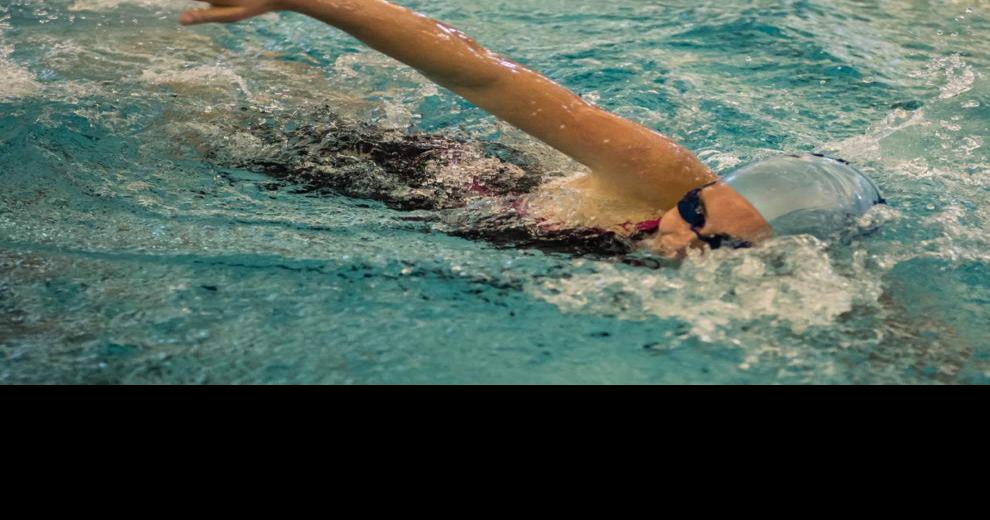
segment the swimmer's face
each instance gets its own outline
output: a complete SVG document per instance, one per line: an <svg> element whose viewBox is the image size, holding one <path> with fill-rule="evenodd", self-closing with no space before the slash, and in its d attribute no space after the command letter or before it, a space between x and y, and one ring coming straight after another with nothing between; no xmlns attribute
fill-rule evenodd
<svg viewBox="0 0 990 520"><path fill-rule="evenodd" d="M772 233L771 227L754 207L744 198L727 185L719 183L699 191L698 197L705 216L705 226L693 229L691 224L687 222L676 207L667 212L662 218L658 235L647 247L668 258L683 258L690 249L704 249L709 247L703 238L726 237L730 239L754 244L769 237Z"/></svg>

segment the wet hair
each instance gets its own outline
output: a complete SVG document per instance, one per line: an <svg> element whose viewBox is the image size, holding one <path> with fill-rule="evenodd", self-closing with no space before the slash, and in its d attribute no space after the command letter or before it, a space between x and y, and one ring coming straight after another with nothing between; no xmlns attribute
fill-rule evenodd
<svg viewBox="0 0 990 520"><path fill-rule="evenodd" d="M309 114L306 123L298 125L269 119L253 124L248 131L263 142L269 152L256 156L239 158L234 166L264 173L276 178L302 185L309 190L326 190L353 197L372 199L399 210L445 209L463 207L468 200L482 196L503 196L529 193L542 183L547 174L534 158L513 148L495 143L483 143L441 134L412 134L367 123L347 121L326 108L318 112Z"/></svg>

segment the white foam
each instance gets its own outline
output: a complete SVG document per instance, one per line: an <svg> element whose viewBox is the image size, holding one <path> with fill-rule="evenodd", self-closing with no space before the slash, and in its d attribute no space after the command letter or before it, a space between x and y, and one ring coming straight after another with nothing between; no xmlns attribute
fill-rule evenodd
<svg viewBox="0 0 990 520"><path fill-rule="evenodd" d="M142 71L141 80L152 85L177 85L207 87L227 87L234 84L247 96L253 96L245 80L231 69L215 65L202 65L186 69L181 69L169 67L158 67Z"/></svg>
<svg viewBox="0 0 990 520"><path fill-rule="evenodd" d="M739 165L742 161L739 157L732 153L712 149L701 151L697 154L700 160L712 167L716 171L725 171Z"/></svg>
<svg viewBox="0 0 990 520"><path fill-rule="evenodd" d="M38 92L42 87L33 73L17 64L9 57L14 48L0 44L0 100L6 100L30 96ZM0 32L0 38L2 38L2 32Z"/></svg>
<svg viewBox="0 0 990 520"><path fill-rule="evenodd" d="M871 127L864 135L852 137L840 142L827 145L826 148L835 151L837 155L845 159L853 161L876 158L880 155L881 147L881 141L908 128L916 126L931 126L931 121L927 120L923 110L908 111L900 109L896 109Z"/></svg>
<svg viewBox="0 0 990 520"><path fill-rule="evenodd" d="M950 99L971 90L977 78L977 74L971 66L966 63L959 54L933 58L924 69L913 73L913 77L924 79L928 85L939 85L940 92L939 99Z"/></svg>
<svg viewBox="0 0 990 520"><path fill-rule="evenodd" d="M193 5L193 1L183 2L175 2L177 1L164 2L161 0L76 0L68 9L71 11L106 11L115 9L123 5L133 5L152 8L160 8L167 7L171 10L177 11L183 8Z"/></svg>
<svg viewBox="0 0 990 520"><path fill-rule="evenodd" d="M937 258L957 265L968 262L990 263L990 241L987 237L990 232L990 212L986 208L968 209L958 205L950 205L938 213L924 219L925 224L939 229L940 233L933 238L916 243L911 251L903 254L904 258L922 257Z"/></svg>
<svg viewBox="0 0 990 520"><path fill-rule="evenodd" d="M832 325L839 316L850 311L857 304L875 305L882 291L880 277L866 274L862 258L842 273L835 267L822 242L810 237L789 237L748 252L717 252L690 259L679 269L631 272L624 267L600 263L577 263L572 276L535 282L526 289L530 294L571 313L614 315L622 319L643 320L658 318L677 319L690 325L689 335L708 342L735 342L739 330L736 324L764 322L786 327L798 335L810 327Z"/></svg>

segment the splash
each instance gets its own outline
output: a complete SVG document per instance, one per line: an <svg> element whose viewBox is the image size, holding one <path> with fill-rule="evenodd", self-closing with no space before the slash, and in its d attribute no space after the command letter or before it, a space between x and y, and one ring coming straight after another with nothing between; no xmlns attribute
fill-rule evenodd
<svg viewBox="0 0 990 520"><path fill-rule="evenodd" d="M116 9L123 5L131 5L150 8L161 8L166 7L176 12L181 9L186 8L194 4L191 0L187 1L163 2L159 0L75 0L75 2L68 7L68 10L73 12L88 11L94 11L98 12Z"/></svg>
<svg viewBox="0 0 990 520"><path fill-rule="evenodd" d="M948 99L953 98L971 90L977 78L977 74L971 66L965 62L959 54L933 58L924 70L915 72L911 76L926 80L928 85L936 85L941 83L939 99Z"/></svg>
<svg viewBox="0 0 990 520"><path fill-rule="evenodd" d="M787 237L745 254L719 252L690 258L681 268L647 272L630 270L613 264L577 264L590 272L529 285L528 292L568 312L614 315L626 320L675 319L690 325L688 335L706 342L734 342L741 326L765 323L785 327L795 334L801 334L810 328L827 326L858 305L875 305L882 290L877 276L866 276L866 258L858 258L849 265L842 266L830 256L824 243L811 237Z"/></svg>
<svg viewBox="0 0 990 520"><path fill-rule="evenodd" d="M253 96L245 80L232 69L217 65L203 65L181 70L173 66L159 66L142 72L141 80L152 85L167 85L174 88L201 88L222 89L232 85L237 87L243 94L249 97Z"/></svg>
<svg viewBox="0 0 990 520"><path fill-rule="evenodd" d="M895 109L861 135L855 136L836 143L827 144L824 148L832 151L835 155L851 161L857 162L875 160L882 156L884 140L915 127L926 128L933 123L926 118L924 110L909 111L901 109Z"/></svg>
<svg viewBox="0 0 990 520"><path fill-rule="evenodd" d="M0 101L30 96L41 90L42 86L30 71L20 66L10 58L14 50L13 46L6 44L4 31L8 23L0 16Z"/></svg>
<svg viewBox="0 0 990 520"><path fill-rule="evenodd" d="M35 76L29 71L13 62L8 58L12 49L0 47L0 100L8 100L35 95L42 87Z"/></svg>

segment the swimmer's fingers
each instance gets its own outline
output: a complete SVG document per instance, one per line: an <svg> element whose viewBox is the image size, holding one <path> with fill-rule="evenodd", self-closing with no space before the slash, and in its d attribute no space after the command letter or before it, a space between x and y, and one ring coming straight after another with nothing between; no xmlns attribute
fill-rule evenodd
<svg viewBox="0 0 990 520"><path fill-rule="evenodd" d="M268 0L203 0L213 6L205 8L191 10L184 12L180 18L180 22L184 25L191 25L207 23L230 23L240 21L269 12L274 9L275 2Z"/></svg>
<svg viewBox="0 0 990 520"><path fill-rule="evenodd" d="M196 9L184 12L180 18L180 23L184 25L192 25L208 23L229 23L241 21L263 13L259 12L253 12L243 7L215 7L211 8Z"/></svg>
<svg viewBox="0 0 990 520"><path fill-rule="evenodd" d="M210 4L215 7L246 7L252 4L257 3L262 0L194 0L201 3L206 3Z"/></svg>
<svg viewBox="0 0 990 520"><path fill-rule="evenodd" d="M239 6L245 4L245 0L196 0L204 3L208 3L214 6Z"/></svg>

